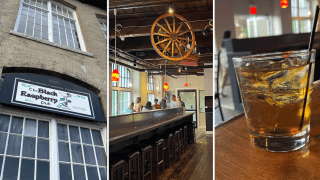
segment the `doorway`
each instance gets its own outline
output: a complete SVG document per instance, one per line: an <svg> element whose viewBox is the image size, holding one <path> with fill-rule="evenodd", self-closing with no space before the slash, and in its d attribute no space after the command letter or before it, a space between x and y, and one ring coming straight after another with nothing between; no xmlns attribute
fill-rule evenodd
<svg viewBox="0 0 320 180"><path fill-rule="evenodd" d="M182 101L185 103L186 112L194 112L193 116L193 120L197 129L197 123L198 125L197 118L197 90L195 89L191 89L193 90L178 90L178 96L180 96Z"/></svg>

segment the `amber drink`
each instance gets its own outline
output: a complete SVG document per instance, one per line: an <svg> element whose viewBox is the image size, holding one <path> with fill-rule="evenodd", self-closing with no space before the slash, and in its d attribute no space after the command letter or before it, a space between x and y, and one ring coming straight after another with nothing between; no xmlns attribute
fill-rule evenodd
<svg viewBox="0 0 320 180"><path fill-rule="evenodd" d="M251 141L252 143L261 148L270 151L284 152L296 150L308 144L309 140L309 135L311 115L311 96L313 89L312 85L314 72L315 49L308 53L306 49L299 51L293 51L281 53L272 53L248 56L237 58L233 58L234 65L244 108ZM304 103L308 78L309 64L311 65L308 93L304 114L303 123L301 123ZM310 63L307 63L310 54Z"/></svg>

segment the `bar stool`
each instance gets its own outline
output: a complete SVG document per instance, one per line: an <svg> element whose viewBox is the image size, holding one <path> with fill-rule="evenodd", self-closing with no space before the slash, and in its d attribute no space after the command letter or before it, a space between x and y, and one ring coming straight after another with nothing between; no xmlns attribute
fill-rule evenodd
<svg viewBox="0 0 320 180"><path fill-rule="evenodd" d="M186 152L187 142L187 126L184 125L182 129L181 127L181 152Z"/></svg>
<svg viewBox="0 0 320 180"><path fill-rule="evenodd" d="M139 162L140 152L136 150L122 149L121 150L114 153L109 156L114 157L115 157L124 159L125 163L124 164L124 175L125 179L132 180L140 180L140 166ZM133 179L133 175L136 175L135 179L134 177Z"/></svg>
<svg viewBox="0 0 320 180"><path fill-rule="evenodd" d="M182 149L183 143L183 129L180 127L179 126L177 130L179 131L179 147L180 153L182 156L183 152L183 147Z"/></svg>
<svg viewBox="0 0 320 180"><path fill-rule="evenodd" d="M177 161L177 152L179 157L180 157L180 134L179 130L176 130L173 135L173 140L174 152L173 150L174 154L174 159L176 163Z"/></svg>
<svg viewBox="0 0 320 180"><path fill-rule="evenodd" d="M164 161L166 161L167 159L168 168L170 168L170 165L173 164L174 159L172 158L174 158L173 153L174 148L173 139L173 134L169 132L165 132L164 134L157 135L157 137L165 139L164 140ZM165 162L164 163L165 165Z"/></svg>
<svg viewBox="0 0 320 180"><path fill-rule="evenodd" d="M150 179L152 179L152 146L148 144L144 144L140 143L138 144L134 144L126 147L123 149L134 150L139 151L140 153L140 167L141 165L140 172L141 176L140 176L142 180L146 180L145 179L150 173ZM149 159L148 156L148 152L149 154ZM148 167L148 163L149 161L149 165Z"/></svg>
<svg viewBox="0 0 320 180"><path fill-rule="evenodd" d="M158 180L159 174L159 168L161 164L162 166L162 174L164 171L164 139L156 136L152 137L154 138L148 139L141 141L141 143L147 144L151 144L153 147L153 158L154 158L152 162L153 162L156 168L156 179ZM162 157L159 157L160 156Z"/></svg>
<svg viewBox="0 0 320 180"><path fill-rule="evenodd" d="M193 129L194 139L194 143L196 143L196 132L195 134L196 125L194 121L193 124Z"/></svg>
<svg viewBox="0 0 320 180"><path fill-rule="evenodd" d="M110 168L110 180L124 180L124 160L119 158L111 157L109 158Z"/></svg>
<svg viewBox="0 0 320 180"><path fill-rule="evenodd" d="M194 144L195 142L195 135L194 124L192 123L186 123L187 128L187 132L188 142L190 144Z"/></svg>

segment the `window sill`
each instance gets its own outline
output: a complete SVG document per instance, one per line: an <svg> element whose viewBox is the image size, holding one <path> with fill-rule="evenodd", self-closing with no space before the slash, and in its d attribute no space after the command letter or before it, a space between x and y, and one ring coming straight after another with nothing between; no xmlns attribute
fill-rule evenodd
<svg viewBox="0 0 320 180"><path fill-rule="evenodd" d="M93 57L95 56L91 53L86 52L79 50L63 46L49 41L34 37L11 30L10 33L11 34L21 37L32 40L46 44L52 46L62 49L70 51L84 55L91 57Z"/></svg>

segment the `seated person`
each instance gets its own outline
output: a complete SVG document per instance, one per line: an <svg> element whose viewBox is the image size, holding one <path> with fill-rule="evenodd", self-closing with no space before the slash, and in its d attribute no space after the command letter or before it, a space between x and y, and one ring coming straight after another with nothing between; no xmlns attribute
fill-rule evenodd
<svg viewBox="0 0 320 180"><path fill-rule="evenodd" d="M126 113L132 113L137 111L134 109L134 102L131 102L129 106L126 111Z"/></svg>
<svg viewBox="0 0 320 180"><path fill-rule="evenodd" d="M158 99L155 99L154 101L154 105L151 106L154 107L156 109L161 109L161 105L159 104L158 103Z"/></svg>
<svg viewBox="0 0 320 180"><path fill-rule="evenodd" d="M151 106L151 102L149 100L143 108L142 111L148 111L156 109L155 108Z"/></svg>
<svg viewBox="0 0 320 180"><path fill-rule="evenodd" d="M164 98L160 101L159 105L161 106L161 109L166 109L167 107L166 101L166 97L162 97Z"/></svg>

